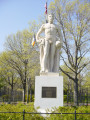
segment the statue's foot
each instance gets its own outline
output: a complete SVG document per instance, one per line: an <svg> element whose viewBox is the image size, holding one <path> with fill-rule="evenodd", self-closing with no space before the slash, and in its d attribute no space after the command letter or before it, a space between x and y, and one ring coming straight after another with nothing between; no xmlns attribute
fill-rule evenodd
<svg viewBox="0 0 90 120"><path fill-rule="evenodd" d="M41 70L40 73L48 73L48 72L47 68L46 70Z"/></svg>
<svg viewBox="0 0 90 120"><path fill-rule="evenodd" d="M45 73L48 73L48 70L45 70Z"/></svg>
<svg viewBox="0 0 90 120"><path fill-rule="evenodd" d="M46 71L44 70L40 70L40 73L44 73Z"/></svg>

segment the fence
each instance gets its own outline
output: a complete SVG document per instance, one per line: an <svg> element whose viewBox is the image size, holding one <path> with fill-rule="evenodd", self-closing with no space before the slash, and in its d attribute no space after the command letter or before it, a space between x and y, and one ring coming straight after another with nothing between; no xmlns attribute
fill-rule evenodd
<svg viewBox="0 0 90 120"><path fill-rule="evenodd" d="M22 97L23 95L22 91L13 90L13 96L12 96L11 92L12 94L12 90L11 89L4 86L1 90L0 88L0 102L7 102L14 101L12 102L22 101Z"/></svg>
<svg viewBox="0 0 90 120"><path fill-rule="evenodd" d="M77 114L90 114L90 113L76 113L76 109L74 113L39 113L35 112L37 113L33 112L25 112L25 110L22 111L24 112L0 112L1 113L13 113L18 114L19 113L23 115L23 119L21 120L25 120L25 114L33 114L31 115L36 114L40 114L38 115L47 114L45 115L50 114L48 115L53 114L59 114L57 115L62 114L60 115L65 114L74 114L74 120L77 120ZM11 118L11 120L12 120L12 119Z"/></svg>
<svg viewBox="0 0 90 120"><path fill-rule="evenodd" d="M12 98L11 93L11 89L10 89L6 87L5 87L1 89L0 90L0 103L5 102L3 103L16 104L19 102L22 102L23 95L22 91L20 91L14 90L13 93L13 100L10 98ZM78 105L80 106L85 105L86 106L90 105L90 93L88 89L83 89L80 88L79 92L78 90ZM70 88L69 86L67 90L67 91L63 97L64 97L64 106L74 106L74 94ZM30 92L25 98L27 99L27 103L32 101L33 103L34 99L34 96L32 92Z"/></svg>
<svg viewBox="0 0 90 120"><path fill-rule="evenodd" d="M87 107L90 103L90 91L89 93L88 89L80 89L78 92L78 101L79 105L87 105ZM73 91L68 88L67 92L66 103L67 107L69 105L73 105L74 101L74 92L71 92Z"/></svg>

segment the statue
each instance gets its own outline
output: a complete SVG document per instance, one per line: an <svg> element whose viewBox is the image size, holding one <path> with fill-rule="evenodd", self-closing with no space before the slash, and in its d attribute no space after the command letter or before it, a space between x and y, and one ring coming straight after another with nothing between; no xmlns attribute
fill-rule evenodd
<svg viewBox="0 0 90 120"><path fill-rule="evenodd" d="M58 25L53 24L54 16L51 14L49 14L48 17L48 23L43 24L39 30L36 36L36 41L40 43L40 57L41 71L40 70L41 74L43 72L58 72L59 68L59 61L60 55L60 51L62 44L62 40L63 40L61 32L59 27L58 26ZM41 37L40 34L44 32L45 33L45 37Z"/></svg>

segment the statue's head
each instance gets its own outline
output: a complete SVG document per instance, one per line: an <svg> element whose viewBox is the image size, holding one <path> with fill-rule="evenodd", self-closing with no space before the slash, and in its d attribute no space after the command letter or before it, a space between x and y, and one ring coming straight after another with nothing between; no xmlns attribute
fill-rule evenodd
<svg viewBox="0 0 90 120"><path fill-rule="evenodd" d="M54 17L55 16L51 13L49 14L48 15L48 21L49 23L53 23Z"/></svg>

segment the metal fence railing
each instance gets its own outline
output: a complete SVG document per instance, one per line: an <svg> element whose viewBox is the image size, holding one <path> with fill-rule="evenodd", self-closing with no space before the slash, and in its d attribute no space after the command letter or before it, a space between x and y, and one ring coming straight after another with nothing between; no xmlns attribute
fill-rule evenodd
<svg viewBox="0 0 90 120"><path fill-rule="evenodd" d="M25 114L30 114L35 115L33 114L38 114L43 115L41 114L45 115L44 114L48 115L49 114L49 115L52 114L59 114L57 115L62 114L60 115L65 114L73 114L74 116L74 120L75 120L79 119L77 118L77 114L86 114L89 115L90 113L77 113L75 109L75 112L73 113L43 113L31 112L25 112L25 110L22 111L24 112L0 112L0 115L2 113L6 113L4 114L9 113L10 113L14 114L12 113L19 114L17 113L22 114L23 119L21 120L25 120Z"/></svg>

